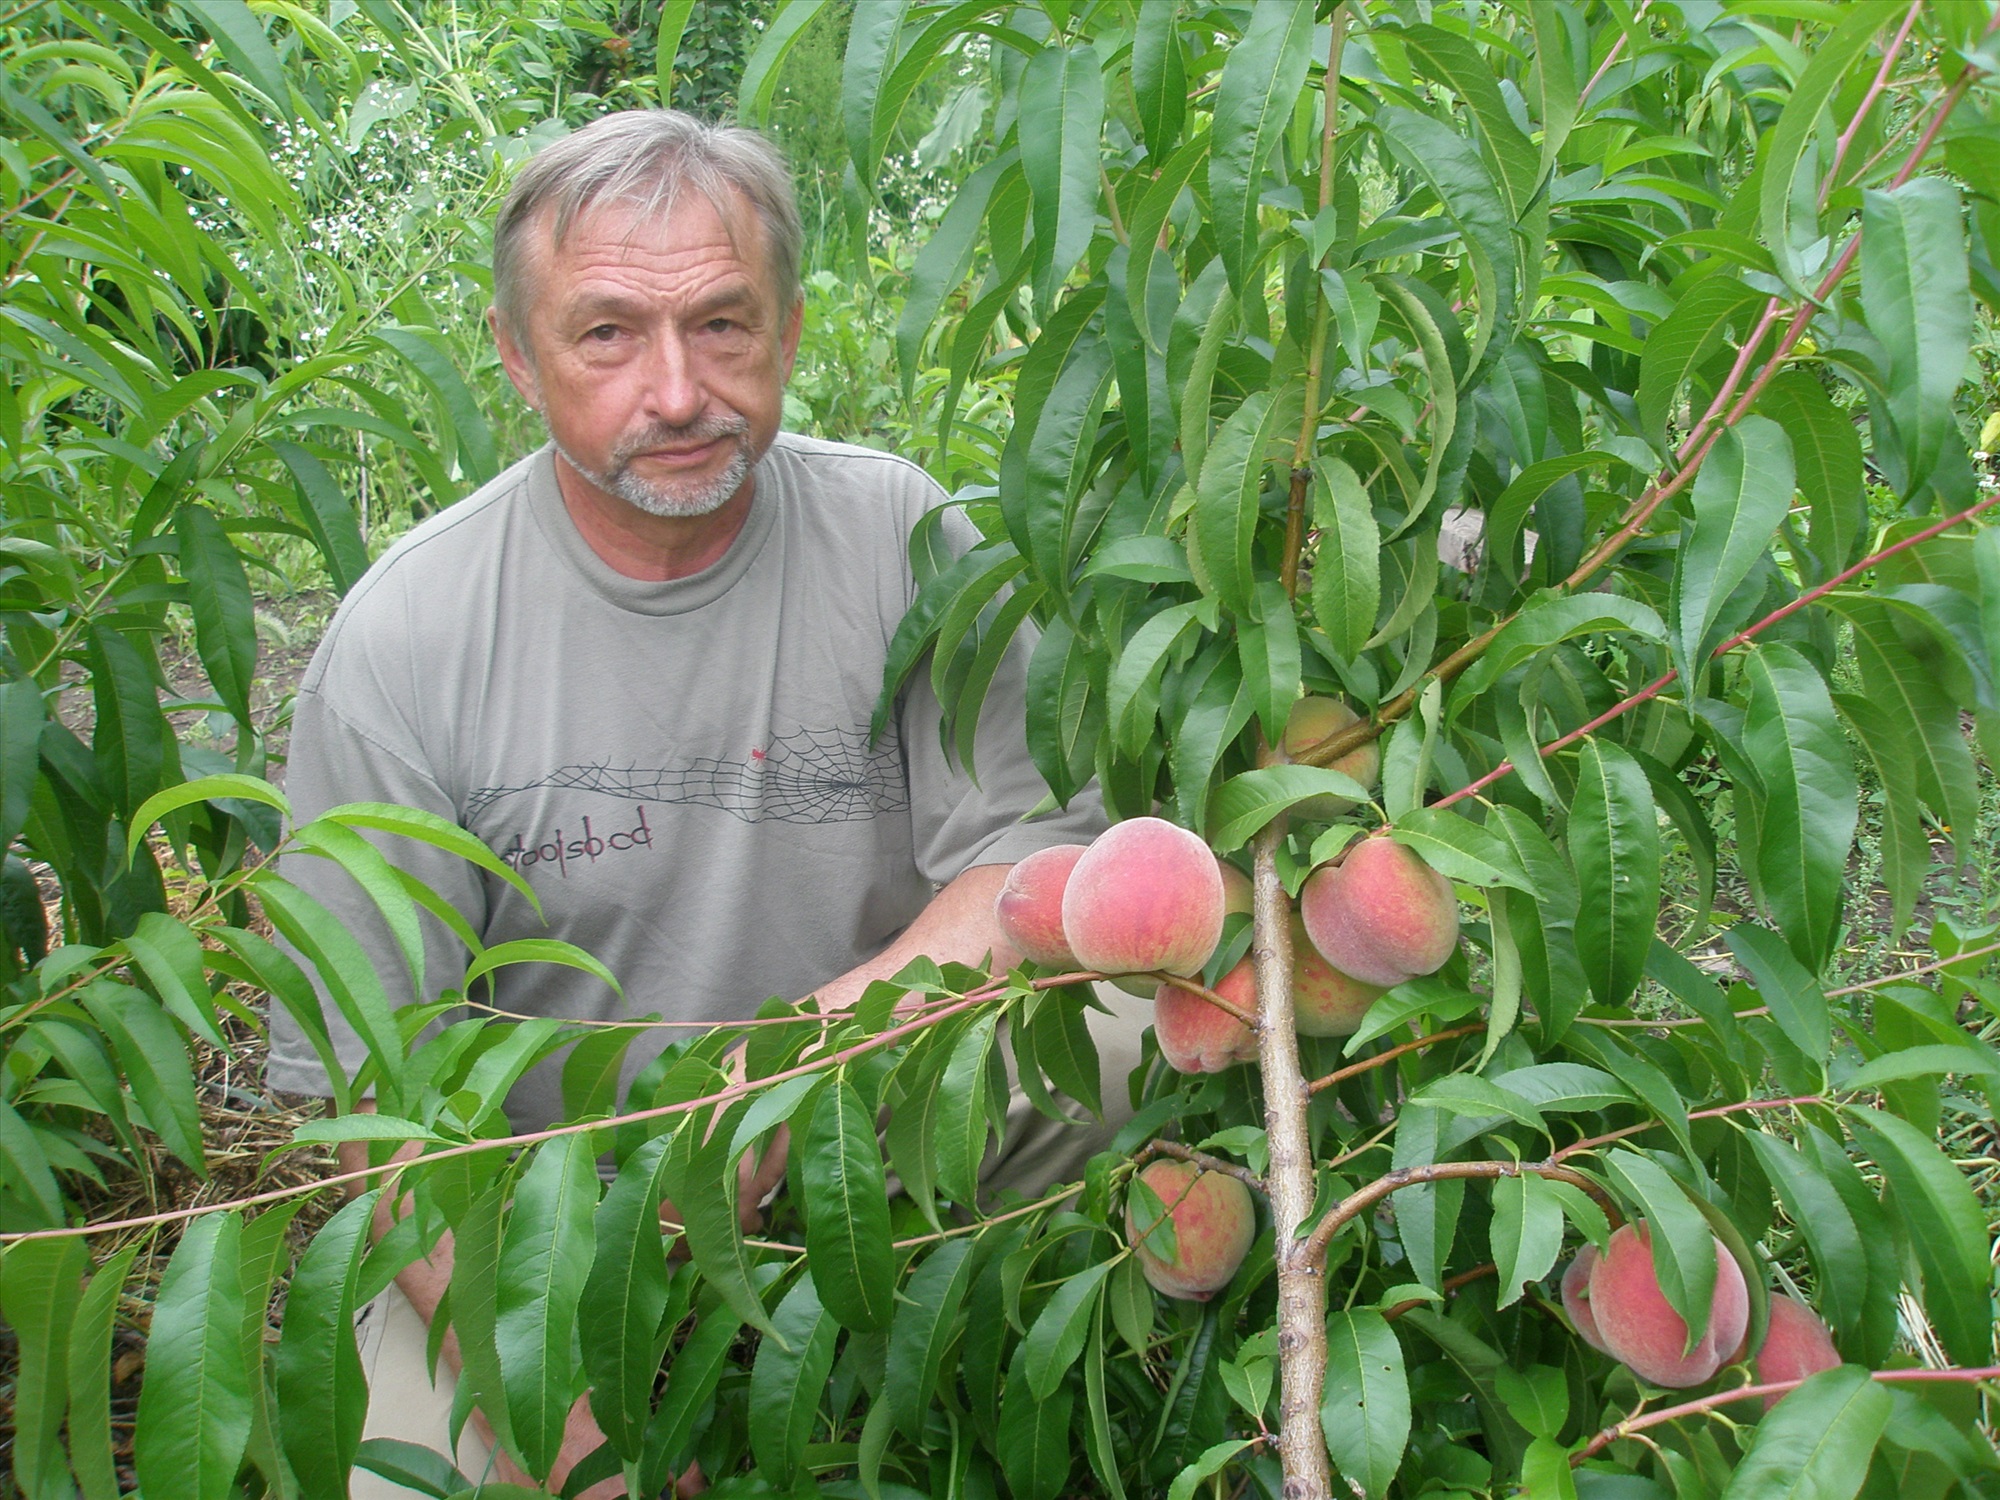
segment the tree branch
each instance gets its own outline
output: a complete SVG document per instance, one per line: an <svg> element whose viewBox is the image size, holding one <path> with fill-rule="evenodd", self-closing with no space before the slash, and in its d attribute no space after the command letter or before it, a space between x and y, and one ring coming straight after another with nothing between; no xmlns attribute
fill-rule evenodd
<svg viewBox="0 0 2000 1500"><path fill-rule="evenodd" d="M1153 1156L1165 1156L1197 1166L1204 1170L1232 1177L1262 1195L1267 1195L1266 1181L1247 1167L1189 1147L1179 1142L1155 1138L1134 1157L1135 1164L1142 1164Z"/></svg>

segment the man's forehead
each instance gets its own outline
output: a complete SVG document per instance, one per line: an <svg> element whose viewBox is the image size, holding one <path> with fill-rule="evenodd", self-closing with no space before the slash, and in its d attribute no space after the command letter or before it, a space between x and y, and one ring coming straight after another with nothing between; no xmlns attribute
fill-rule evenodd
<svg viewBox="0 0 2000 1500"><path fill-rule="evenodd" d="M558 254L582 238L599 239L635 250L657 244L673 230L686 227L692 219L717 221L733 253L761 277L765 269L765 237L755 213L740 194L729 188L713 194L684 183L671 196L647 202L624 197L588 202L565 224L557 222L553 207L543 213L533 238L541 255Z"/></svg>

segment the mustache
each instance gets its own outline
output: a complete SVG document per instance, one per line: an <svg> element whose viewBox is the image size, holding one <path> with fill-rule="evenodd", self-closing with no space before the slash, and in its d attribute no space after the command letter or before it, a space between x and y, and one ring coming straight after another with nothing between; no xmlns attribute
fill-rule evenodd
<svg viewBox="0 0 2000 1500"><path fill-rule="evenodd" d="M640 454L657 448L709 442L722 437L744 435L748 430L748 421L741 414L717 414L705 416L692 423L683 425L655 424L621 439L613 455L614 461L625 462Z"/></svg>

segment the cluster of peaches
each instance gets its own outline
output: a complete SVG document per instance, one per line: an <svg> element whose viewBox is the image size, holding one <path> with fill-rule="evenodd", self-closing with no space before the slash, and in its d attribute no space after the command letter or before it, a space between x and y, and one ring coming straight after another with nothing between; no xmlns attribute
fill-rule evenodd
<svg viewBox="0 0 2000 1500"><path fill-rule="evenodd" d="M995 904L1000 928L1025 956L1046 968L1091 970L1108 975L1199 976L1221 942L1228 913L1250 911L1251 883L1239 869L1219 860L1196 835L1158 818L1140 817L1115 825L1089 846L1063 845L1039 851L1016 863ZM1292 916L1294 1024L1303 1035L1338 1037L1354 1034L1370 1006L1385 990L1443 966L1458 942L1458 913L1452 885L1408 849L1385 838L1368 838L1307 878ZM1256 1036L1245 1022L1191 990L1162 979L1153 985L1156 1035L1164 1058L1182 1073L1217 1072L1257 1056ZM1252 961L1247 955L1216 980L1214 992L1245 1013L1257 1011Z"/></svg>
<svg viewBox="0 0 2000 1500"><path fill-rule="evenodd" d="M1612 1235L1603 1253L1587 1245L1567 1267L1561 1281L1561 1301L1580 1337L1653 1385L1684 1389L1705 1383L1725 1367L1749 1358L1750 1295L1742 1270L1718 1239L1713 1241L1716 1271L1707 1327L1700 1341L1688 1341L1689 1326L1669 1304L1656 1276L1649 1231L1643 1226L1624 1225ZM1842 1363L1827 1327L1809 1307L1782 1293L1771 1294L1767 1333L1752 1365L1758 1384L1799 1380ZM1781 1398L1775 1393L1764 1398L1767 1410Z"/></svg>

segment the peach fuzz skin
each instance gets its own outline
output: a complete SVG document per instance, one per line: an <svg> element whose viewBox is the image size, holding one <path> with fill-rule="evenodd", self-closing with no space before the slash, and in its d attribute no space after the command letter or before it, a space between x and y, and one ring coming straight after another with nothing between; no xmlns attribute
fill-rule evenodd
<svg viewBox="0 0 2000 1500"><path fill-rule="evenodd" d="M1388 988L1442 967L1456 948L1459 927L1456 897L1449 882L1408 848L1378 836L1352 846L1341 863L1314 871L1300 892L1300 910L1311 944L1332 967L1362 982Z"/></svg>
<svg viewBox="0 0 2000 1500"><path fill-rule="evenodd" d="M1163 1057L1176 1070L1186 1074L1219 1072L1258 1056L1257 1035L1243 1022L1203 998L1177 986L1162 983L1155 990L1154 1030ZM1250 1013L1256 1014L1255 980L1252 962L1247 956L1217 981L1214 992Z"/></svg>
<svg viewBox="0 0 2000 1500"><path fill-rule="evenodd" d="M1628 1224L1616 1231L1589 1276L1589 1308L1608 1353L1653 1385L1682 1389L1707 1382L1743 1343L1749 1320L1749 1296L1741 1269L1718 1240L1712 1240L1717 1266L1709 1323L1704 1334L1691 1350L1687 1348L1688 1325L1669 1305L1657 1279L1648 1231Z"/></svg>
<svg viewBox="0 0 2000 1500"><path fill-rule="evenodd" d="M1160 971L1182 975L1198 974L1220 941L1224 912L1223 881L1214 855L1197 835L1159 818L1139 817L1115 825L1099 837L1075 863L1062 898L1062 924L1070 949L1083 967L1108 974Z"/></svg>
<svg viewBox="0 0 2000 1500"><path fill-rule="evenodd" d="M1065 843L1031 853L1013 865L995 902L995 916L1000 929L1021 954L1046 969L1060 971L1078 968L1078 963L1065 938L1062 925L1062 900L1070 875L1088 846Z"/></svg>
<svg viewBox="0 0 2000 1500"><path fill-rule="evenodd" d="M1153 1226L1137 1224L1129 1202L1126 1215L1127 1234L1149 1283L1165 1295L1183 1300L1206 1301L1227 1285L1246 1256L1255 1232L1255 1209L1248 1189L1236 1178L1171 1158L1150 1162L1139 1175L1168 1209L1175 1237L1175 1255L1169 1262L1140 1241L1142 1233Z"/></svg>

